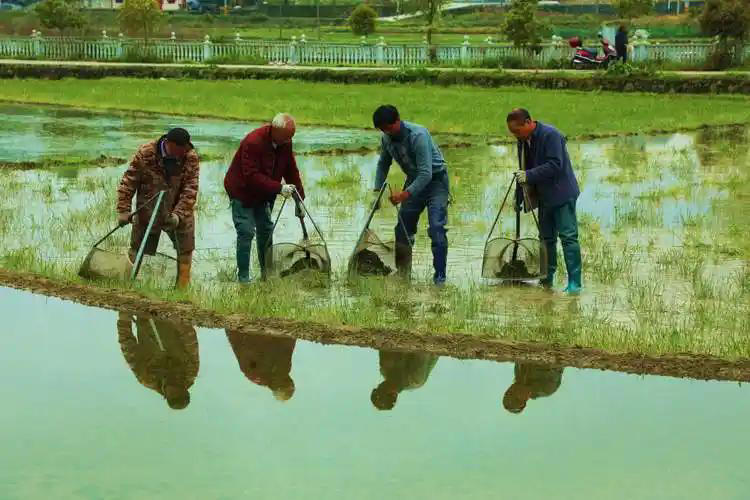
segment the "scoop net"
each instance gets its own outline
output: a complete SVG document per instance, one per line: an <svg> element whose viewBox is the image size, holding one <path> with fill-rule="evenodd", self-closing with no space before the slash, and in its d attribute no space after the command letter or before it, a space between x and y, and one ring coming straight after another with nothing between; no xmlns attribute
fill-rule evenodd
<svg viewBox="0 0 750 500"><path fill-rule="evenodd" d="M521 237L521 224L522 204L526 206L534 221L533 227L537 234L539 230L538 222L533 210L529 209L532 205L526 186L518 184L514 177L511 182L494 222L491 228L485 245L482 266L482 278L511 282L518 282L545 278L547 269L547 256L546 249L537 237L529 235ZM509 203L509 194L514 186L520 186L518 191L523 197L522 201L514 203ZM515 226L502 223L515 217Z"/></svg>
<svg viewBox="0 0 750 500"><path fill-rule="evenodd" d="M331 269L331 261L327 246L322 234L300 197L295 191L294 202L297 206L297 211L305 214L305 218L300 220L303 236L299 242L281 242L273 244L265 250L265 260L266 276L289 277L305 272L321 273L329 278ZM287 203L286 198L281 206L273 227L274 233ZM305 220L310 221L315 231L312 237L308 236Z"/></svg>
<svg viewBox="0 0 750 500"><path fill-rule="evenodd" d="M384 241L379 237L375 229L370 228L376 212L381 211L385 192L391 188L385 182L379 192L376 200L371 207L366 221L348 263L348 272L350 277L359 276L389 276L397 272L395 245L394 237ZM398 224L406 235L405 227L397 211ZM391 226L388 230L393 231Z"/></svg>

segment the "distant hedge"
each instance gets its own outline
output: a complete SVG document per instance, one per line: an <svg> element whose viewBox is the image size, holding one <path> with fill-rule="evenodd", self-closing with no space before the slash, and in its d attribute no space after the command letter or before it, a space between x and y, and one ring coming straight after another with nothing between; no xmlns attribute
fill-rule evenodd
<svg viewBox="0 0 750 500"><path fill-rule="evenodd" d="M505 86L519 85L545 89L563 89L585 91L603 91L700 94L713 93L750 94L750 77L740 74L695 75L675 73L662 73L651 76L614 76L601 73L510 72L498 70L382 69L309 69L301 68L289 69L274 67L235 67L203 65L172 66L123 64L113 65L92 65L88 66L68 64L46 65L19 62L0 65L0 78L32 78L55 79L67 78L96 79L111 77L187 79L293 79L317 82L329 82L346 84L363 83L422 83L438 85L467 85L491 88Z"/></svg>

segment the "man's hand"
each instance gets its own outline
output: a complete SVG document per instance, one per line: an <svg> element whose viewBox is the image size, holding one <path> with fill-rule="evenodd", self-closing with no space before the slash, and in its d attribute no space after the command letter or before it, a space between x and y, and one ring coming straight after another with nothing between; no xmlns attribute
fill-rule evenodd
<svg viewBox="0 0 750 500"><path fill-rule="evenodd" d="M526 171L521 170L516 172L515 171L514 175L518 183L522 184L526 184L527 182L527 176Z"/></svg>
<svg viewBox="0 0 750 500"><path fill-rule="evenodd" d="M373 193L372 199L372 203L371 203L375 210L379 210L381 208L380 197L380 190L374 190Z"/></svg>
<svg viewBox="0 0 750 500"><path fill-rule="evenodd" d="M394 193L389 197L389 198L391 202L393 205L397 205L405 201L409 198L410 194L408 191L398 191Z"/></svg>
<svg viewBox="0 0 750 500"><path fill-rule="evenodd" d="M283 184L281 188L280 195L284 197L285 198L290 198L293 194L295 192L295 188L294 185L290 184Z"/></svg>
<svg viewBox="0 0 750 500"><path fill-rule="evenodd" d="M129 213L119 213L118 216L118 223L119 227L123 227L131 223L131 214Z"/></svg>
<svg viewBox="0 0 750 500"><path fill-rule="evenodd" d="M171 231L175 230L178 226L180 221L179 216L173 213L166 218L166 219L163 225L164 229Z"/></svg>

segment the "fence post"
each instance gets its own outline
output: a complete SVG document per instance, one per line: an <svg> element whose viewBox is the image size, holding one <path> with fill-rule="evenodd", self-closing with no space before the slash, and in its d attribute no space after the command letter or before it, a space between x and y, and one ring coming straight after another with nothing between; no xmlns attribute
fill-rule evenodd
<svg viewBox="0 0 750 500"><path fill-rule="evenodd" d="M468 51L470 44L468 35L464 35L464 41L461 46L460 52L461 64L466 66L469 62L469 55Z"/></svg>
<svg viewBox="0 0 750 500"><path fill-rule="evenodd" d="M384 47L385 49L386 44L383 37L381 36L376 47L376 64L381 65L385 64L385 52Z"/></svg>
<svg viewBox="0 0 750 500"><path fill-rule="evenodd" d="M119 33L118 35L118 39L116 49L116 54L118 58L122 58L123 56L123 41L124 37L123 33Z"/></svg>
<svg viewBox="0 0 750 500"><path fill-rule="evenodd" d="M552 46L551 59L562 60L564 56L564 47L565 45L562 37L553 34L552 39Z"/></svg>
<svg viewBox="0 0 750 500"><path fill-rule="evenodd" d="M297 63L297 41L296 36L292 36L291 42L290 45L290 49L288 63L290 65L296 65Z"/></svg>
<svg viewBox="0 0 750 500"><path fill-rule="evenodd" d="M34 57L42 57L42 50L41 41L42 35L41 31L32 30L33 43Z"/></svg>
<svg viewBox="0 0 750 500"><path fill-rule="evenodd" d="M642 62L647 60L648 56L647 47L649 43L648 40L649 35L647 31L643 29L637 29L634 35L633 48L633 62Z"/></svg>
<svg viewBox="0 0 750 500"><path fill-rule="evenodd" d="M430 60L430 49L428 41L426 35L423 35L422 42L422 46L421 53L422 63L426 65L429 64Z"/></svg>
<svg viewBox="0 0 750 500"><path fill-rule="evenodd" d="M203 45L203 63L213 58L213 54L212 45L209 35L205 35Z"/></svg>

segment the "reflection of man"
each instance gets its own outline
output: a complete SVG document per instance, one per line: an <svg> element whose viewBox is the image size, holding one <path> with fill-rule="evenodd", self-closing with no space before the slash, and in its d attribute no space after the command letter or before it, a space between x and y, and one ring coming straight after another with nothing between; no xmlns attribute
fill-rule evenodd
<svg viewBox="0 0 750 500"><path fill-rule="evenodd" d="M238 361L239 367L246 377L256 384L268 387L272 392L275 398L280 401L287 401L294 395L295 386L290 374L292 365L292 358L296 340L292 338L243 333L239 331L227 330L227 337Z"/></svg>
<svg viewBox="0 0 750 500"><path fill-rule="evenodd" d="M371 401L378 410L390 410L394 407L400 392L404 390L413 390L422 387L426 382L439 357L425 353L404 352L379 350L380 371L384 379L371 393Z"/></svg>
<svg viewBox="0 0 750 500"><path fill-rule="evenodd" d="M537 363L515 363L515 378L513 383L506 392L503 399L503 405L508 412L519 413L523 411L529 399L535 399L549 396L556 392L561 383L563 368Z"/></svg>
<svg viewBox="0 0 750 500"><path fill-rule="evenodd" d="M152 389L162 395L172 409L183 409L190 403L189 389L197 376L199 365L199 352L196 332L191 325L147 317L133 316L120 312L117 323L117 331L122 352L128 364L139 382L146 387ZM136 335L133 334L132 323L136 324Z"/></svg>

